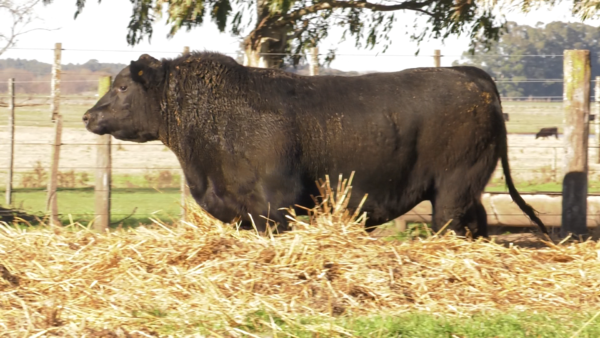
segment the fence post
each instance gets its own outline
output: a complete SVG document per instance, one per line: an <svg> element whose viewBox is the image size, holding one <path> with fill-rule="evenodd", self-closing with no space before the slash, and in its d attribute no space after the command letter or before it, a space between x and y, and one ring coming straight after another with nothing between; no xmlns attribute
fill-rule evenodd
<svg viewBox="0 0 600 338"><path fill-rule="evenodd" d="M187 208L187 201L190 196L190 192L189 187L187 184L184 172L182 168L181 173L180 181L181 201L181 220L184 221L186 220ZM183 50L183 54L184 56L189 55L190 51L188 46L184 46Z"/></svg>
<svg viewBox="0 0 600 338"><path fill-rule="evenodd" d="M587 235L587 198L588 146L590 99L590 89L591 71L589 50L564 50L564 57L564 159L563 170L564 176L562 198L562 218L560 235L564 237L571 233L575 235Z"/></svg>
<svg viewBox="0 0 600 338"><path fill-rule="evenodd" d="M318 52L318 47L311 47L309 51L308 64L309 62L309 75L311 76L315 76L319 74Z"/></svg>
<svg viewBox="0 0 600 338"><path fill-rule="evenodd" d="M60 150L62 135L62 115L58 113L54 121L55 125L54 136L51 153L51 160L50 173L47 191L47 210L50 214L49 221L51 225L61 225L58 215L57 194L57 189L59 166Z"/></svg>
<svg viewBox="0 0 600 338"><path fill-rule="evenodd" d="M60 91L61 69L61 58L62 44L56 42L54 52L54 61L52 71L51 86L52 90L51 95L51 104L50 109L51 117L51 121L55 121L56 117L59 113L60 97Z"/></svg>
<svg viewBox="0 0 600 338"><path fill-rule="evenodd" d="M96 170L95 177L95 213L94 230L98 232L104 232L108 230L110 224L111 214L111 134L97 136ZM111 76L104 76L99 79L98 94L100 98L106 94L110 89L112 80Z"/></svg>
<svg viewBox="0 0 600 338"><path fill-rule="evenodd" d="M51 89L51 119L55 124L55 135L52 147L51 161L47 193L47 210L50 214L49 221L51 225L61 225L58 216L57 191L57 182L60 154L60 149L62 137L62 117L59 112L60 94L61 60L61 52L62 48L61 43L56 43L54 51L54 61L52 70Z"/></svg>
<svg viewBox="0 0 600 338"><path fill-rule="evenodd" d="M435 49L437 50L434 50L434 66L437 67L441 67L441 51L439 49Z"/></svg>
<svg viewBox="0 0 600 338"><path fill-rule="evenodd" d="M596 147L597 145L596 154L596 163L600 163L600 76L595 77L595 111L596 117L594 123L595 127Z"/></svg>
<svg viewBox="0 0 600 338"><path fill-rule="evenodd" d="M8 120L9 142L8 166L7 175L6 198L6 207L9 208L12 204L13 171L14 161L14 149L15 127L15 97L14 82L14 78L10 78L8 81L8 88L9 100L8 105L9 111Z"/></svg>
<svg viewBox="0 0 600 338"><path fill-rule="evenodd" d="M553 177L553 181L556 182L557 180L557 148L555 147L553 147L553 160L552 167Z"/></svg>

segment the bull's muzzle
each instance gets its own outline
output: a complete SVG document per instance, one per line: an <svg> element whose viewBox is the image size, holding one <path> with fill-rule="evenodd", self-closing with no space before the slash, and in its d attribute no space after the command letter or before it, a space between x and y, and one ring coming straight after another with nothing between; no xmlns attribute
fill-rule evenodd
<svg viewBox="0 0 600 338"><path fill-rule="evenodd" d="M88 112L90 111L87 112L83 115L82 120L85 126L87 127L88 124L90 120L90 115L92 115Z"/></svg>

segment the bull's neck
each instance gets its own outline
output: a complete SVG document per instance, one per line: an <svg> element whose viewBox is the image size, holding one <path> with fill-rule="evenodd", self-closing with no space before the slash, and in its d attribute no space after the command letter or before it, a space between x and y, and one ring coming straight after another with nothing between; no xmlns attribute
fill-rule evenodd
<svg viewBox="0 0 600 338"><path fill-rule="evenodd" d="M173 121L169 121L168 115L163 115L163 120L159 129L159 140L166 146L170 149L177 155L179 156L180 148L180 144L178 136L180 134L174 129L174 125Z"/></svg>
<svg viewBox="0 0 600 338"><path fill-rule="evenodd" d="M181 138L183 134L181 121L176 113L174 114L169 108L166 104L161 104L161 110L159 113L161 117L161 122L159 128L159 140L179 157L183 155L182 153L183 149L181 146Z"/></svg>

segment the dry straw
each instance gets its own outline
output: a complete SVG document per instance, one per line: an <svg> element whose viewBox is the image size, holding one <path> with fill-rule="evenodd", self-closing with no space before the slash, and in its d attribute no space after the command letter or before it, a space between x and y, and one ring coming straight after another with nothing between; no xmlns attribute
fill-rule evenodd
<svg viewBox="0 0 600 338"><path fill-rule="evenodd" d="M281 235L263 235L222 224L196 208L182 224L166 225L156 221L154 225L99 234L76 223L64 228L18 229L5 224L0 227L0 336L142 337L153 336L169 328L181 334L192 333L197 326L209 328L208 335L243 336L247 331L243 325L258 311L268 313L293 325L299 325L299 318L309 316L323 317L394 314L410 311L424 311L436 314L468 315L478 312L512 310L587 310L597 308L600 303L600 245L591 241L534 249L508 247L482 240L472 241L449 234L403 242L373 238L363 231L364 214L350 212L345 208L351 191L349 181L343 181L334 192L327 181L322 183L324 198L311 212L309 222L296 221L293 211L290 215L295 230ZM352 335L332 323L325 327L309 326L304 329ZM272 318L262 324L278 332L278 326Z"/></svg>

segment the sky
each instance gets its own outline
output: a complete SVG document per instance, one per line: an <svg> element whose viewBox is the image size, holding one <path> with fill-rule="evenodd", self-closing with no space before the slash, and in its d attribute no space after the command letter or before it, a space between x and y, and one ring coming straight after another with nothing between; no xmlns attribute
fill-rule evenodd
<svg viewBox="0 0 600 338"><path fill-rule="evenodd" d="M34 31L20 37L16 47L1 55L0 59L11 58L31 59L51 63L54 55L51 50L57 41L63 44L62 63L83 63L93 58L100 62L121 63L127 64L143 53L147 53L157 58L175 57L186 46L199 51L208 50L235 55L239 45L238 38L226 33L220 33L214 24L207 20L202 27L198 27L189 32L182 30L172 38L167 38L168 28L163 21L155 24L152 38L132 47L126 43L127 27L131 11L131 3L125 0L104 0L99 4L94 0L88 0L85 9L75 21L75 0L59 0L50 5L37 7L36 14L41 19L30 27L54 29L49 31ZM322 53L333 47L337 48L337 57L330 67L346 71L397 71L407 68L433 65L432 51L439 48L442 52L442 66L448 66L468 49L469 41L468 37L450 38L443 43L437 40L424 41L420 46L410 40L405 25L412 25L414 15L411 11L398 15L398 22L392 32L393 43L386 53L381 53L381 47L371 50L357 49L352 41L339 42L339 34L334 33L319 47ZM521 24L534 25L539 22L546 23L555 21L580 22L577 18L572 17L566 3L554 9L543 8L527 13L510 12L506 14L507 19ZM585 23L598 26L600 21L585 21ZM420 48L420 55L415 58L414 53Z"/></svg>

